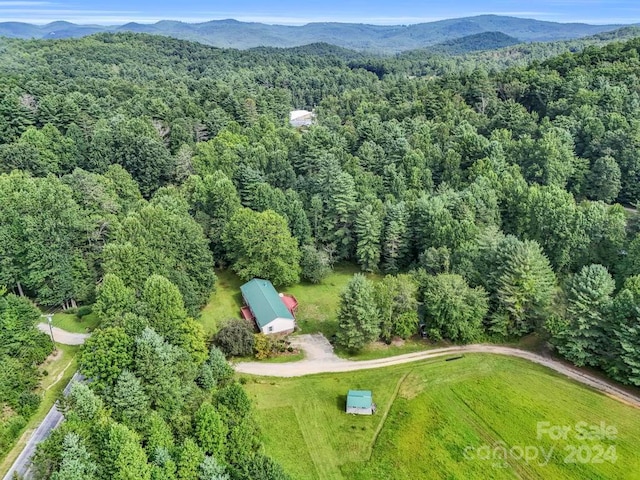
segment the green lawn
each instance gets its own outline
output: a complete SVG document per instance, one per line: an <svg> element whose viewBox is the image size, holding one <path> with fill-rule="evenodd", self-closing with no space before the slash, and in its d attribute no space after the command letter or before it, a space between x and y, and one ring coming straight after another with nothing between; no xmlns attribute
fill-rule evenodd
<svg viewBox="0 0 640 480"><path fill-rule="evenodd" d="M79 350L79 346L68 346L57 344L58 354L50 357L40 366L40 370L47 372L46 376L43 376L40 385L38 389L38 393L42 394L42 400L38 409L34 415L30 418L21 436L12 449L4 457L0 457L0 479L4 476L25 445L28 435L37 428L51 408L77 369L77 354Z"/></svg>
<svg viewBox="0 0 640 480"><path fill-rule="evenodd" d="M64 330L75 333L85 333L90 332L96 328L99 323L99 320L96 314L92 313L79 319L75 314L69 314L62 312L54 314L53 321L53 325Z"/></svg>
<svg viewBox="0 0 640 480"><path fill-rule="evenodd" d="M209 334L214 334L218 330L220 323L227 319L240 317L240 309L242 305L242 299L240 291L240 287L243 283L238 276L230 270L216 270L217 281L215 291L211 294L209 302L202 311L199 321Z"/></svg>
<svg viewBox="0 0 640 480"><path fill-rule="evenodd" d="M323 332L328 338L336 332L336 314L339 302L339 294L355 273L359 272L359 268L354 265L347 264L336 266L330 275L319 284L301 283L294 286L286 287L278 290L294 295L298 299L299 305L297 316L297 322L302 333L308 333ZM209 302L202 312L199 320L209 333L216 333L221 321L231 318L239 318L242 299L240 292L240 286L244 283L231 270L216 270L217 279L216 290L211 296ZM377 278L374 274L369 278Z"/></svg>
<svg viewBox="0 0 640 480"><path fill-rule="evenodd" d="M444 479L530 478L577 479L640 479L640 456L636 453L640 439L640 411L586 388L547 369L521 359L481 354L473 354L449 363L441 358L392 367L340 374L325 374L290 379L250 378L245 387L254 400L267 451L296 479ZM378 408L376 415L369 417L353 416L343 413L347 389L371 389ZM617 439L587 441L576 438L575 424L582 421L590 425L603 422L618 429ZM547 435L537 438L537 422L573 427L566 440L552 441ZM518 459L519 447L527 448L530 456L554 449L547 466L540 460ZM566 463L572 448L580 449L581 461L591 454L590 463ZM486 451L503 445L514 453L502 461L497 450L485 459ZM609 454L615 450L616 460L599 455L601 445Z"/></svg>
<svg viewBox="0 0 640 480"><path fill-rule="evenodd" d="M340 294L355 273L361 272L357 266L350 264L336 265L332 272L319 284L302 283L283 290L294 295L299 303L296 319L301 333L312 333L323 332L328 339L335 334L337 327L336 315L339 304ZM378 278L373 275L369 275L370 278Z"/></svg>
<svg viewBox="0 0 640 480"><path fill-rule="evenodd" d="M356 353L349 352L340 348L335 348L335 353L340 357L351 360L360 361L384 358L442 347L452 346L452 344L444 342L435 343L416 337L401 342L388 345L382 342L374 342L364 347L360 352Z"/></svg>

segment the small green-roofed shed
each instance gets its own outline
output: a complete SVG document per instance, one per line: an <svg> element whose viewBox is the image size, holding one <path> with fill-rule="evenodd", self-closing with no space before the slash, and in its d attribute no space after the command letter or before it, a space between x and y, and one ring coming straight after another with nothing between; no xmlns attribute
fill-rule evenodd
<svg viewBox="0 0 640 480"><path fill-rule="evenodd" d="M295 319L270 281L258 278L254 278L240 287L243 298L246 304L250 309L255 319L258 326L263 333L274 333L294 331L295 325Z"/></svg>
<svg viewBox="0 0 640 480"><path fill-rule="evenodd" d="M347 396L346 413L369 415L373 414L375 407L372 401L372 391L356 390L349 390Z"/></svg>

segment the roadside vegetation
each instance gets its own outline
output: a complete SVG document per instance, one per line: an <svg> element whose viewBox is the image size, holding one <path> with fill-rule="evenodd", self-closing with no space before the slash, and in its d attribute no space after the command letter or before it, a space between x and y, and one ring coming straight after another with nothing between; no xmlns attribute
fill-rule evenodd
<svg viewBox="0 0 640 480"><path fill-rule="evenodd" d="M34 391L42 398L37 409L20 430L17 431L12 443L8 441L5 445L4 450L0 455L0 476L4 476L22 450L29 436L41 423L72 377L77 370L77 354L80 348L76 346L69 346L57 344L56 350L38 367L42 376L39 387Z"/></svg>

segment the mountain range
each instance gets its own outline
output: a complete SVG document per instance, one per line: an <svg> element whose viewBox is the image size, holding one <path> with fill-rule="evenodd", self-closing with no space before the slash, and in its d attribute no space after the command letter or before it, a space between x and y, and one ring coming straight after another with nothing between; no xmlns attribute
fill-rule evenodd
<svg viewBox="0 0 640 480"><path fill-rule="evenodd" d="M456 49L456 40L467 36L473 44L474 36L485 41L493 35L493 41L501 45L522 42L541 42L574 39L618 29L622 25L594 25L579 23L559 23L513 17L493 15L482 15L473 17L451 19L419 24L390 26L347 23L311 23L300 26L291 26L241 22L234 20L216 20L194 24L168 20L150 24L130 23L118 26L82 25L59 21L44 25L13 22L0 22L0 36L15 38L28 38L45 39L79 37L102 32L136 32L169 36L219 47L244 49L262 46L279 47L293 47L322 42L360 51L392 53L427 47L438 44L450 44ZM468 51L468 45L460 47Z"/></svg>

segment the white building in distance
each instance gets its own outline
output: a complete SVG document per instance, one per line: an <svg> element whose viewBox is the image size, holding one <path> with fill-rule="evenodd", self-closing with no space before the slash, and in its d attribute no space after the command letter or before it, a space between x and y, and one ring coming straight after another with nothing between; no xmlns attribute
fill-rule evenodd
<svg viewBox="0 0 640 480"><path fill-rule="evenodd" d="M295 110L290 112L290 122L291 126L296 127L302 127L309 126L313 124L315 118L315 114L311 111L303 110Z"/></svg>

